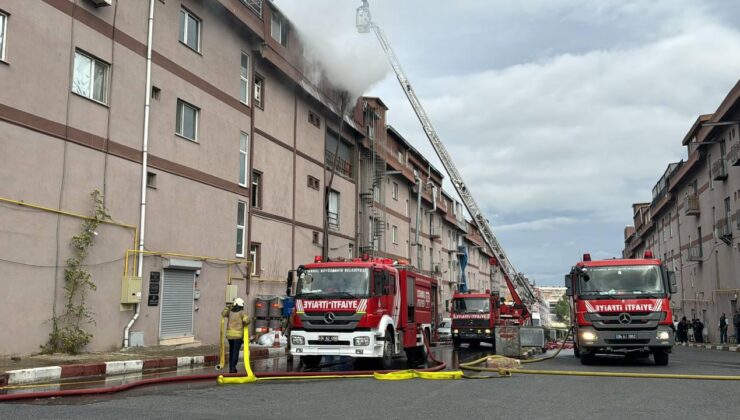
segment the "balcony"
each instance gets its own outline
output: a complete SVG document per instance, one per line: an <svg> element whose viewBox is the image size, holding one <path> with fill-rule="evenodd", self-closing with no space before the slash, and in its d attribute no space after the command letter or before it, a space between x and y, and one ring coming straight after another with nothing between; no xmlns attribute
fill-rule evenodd
<svg viewBox="0 0 740 420"><path fill-rule="evenodd" d="M732 146L728 152L727 157L727 165L736 166L740 166L740 142L736 142Z"/></svg>
<svg viewBox="0 0 740 420"><path fill-rule="evenodd" d="M713 180L726 180L728 176L726 163L725 162L725 158L721 157L714 161L712 165L712 174Z"/></svg>
<svg viewBox="0 0 740 420"><path fill-rule="evenodd" d="M699 198L697 194L687 194L684 199L684 205L685 215L700 215Z"/></svg>
<svg viewBox="0 0 740 420"><path fill-rule="evenodd" d="M688 261L701 262L703 258L702 248L700 243L696 243L688 248Z"/></svg>
<svg viewBox="0 0 740 420"><path fill-rule="evenodd" d="M262 16L263 4L263 0L241 0L242 3L250 9L261 18Z"/></svg>
<svg viewBox="0 0 740 420"><path fill-rule="evenodd" d="M716 236L726 244L731 246L732 240L732 228L730 222L730 217L726 217L717 220L715 227L716 231Z"/></svg>
<svg viewBox="0 0 740 420"><path fill-rule="evenodd" d="M442 234L443 230L441 226L431 226L430 233L430 237L433 239L440 238Z"/></svg>

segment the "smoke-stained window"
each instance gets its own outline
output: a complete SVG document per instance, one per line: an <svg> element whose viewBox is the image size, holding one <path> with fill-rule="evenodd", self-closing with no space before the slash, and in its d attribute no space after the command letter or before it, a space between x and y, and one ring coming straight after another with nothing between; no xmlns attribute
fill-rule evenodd
<svg viewBox="0 0 740 420"><path fill-rule="evenodd" d="M353 178L353 148L349 142L343 139L339 140L339 136L332 132L327 130L326 139L326 164L328 169L335 169L337 173L341 174L346 177Z"/></svg>
<svg viewBox="0 0 740 420"><path fill-rule="evenodd" d="M283 46L287 46L288 36L288 30L289 26L285 18L273 10L272 14L271 23L271 34L272 38Z"/></svg>

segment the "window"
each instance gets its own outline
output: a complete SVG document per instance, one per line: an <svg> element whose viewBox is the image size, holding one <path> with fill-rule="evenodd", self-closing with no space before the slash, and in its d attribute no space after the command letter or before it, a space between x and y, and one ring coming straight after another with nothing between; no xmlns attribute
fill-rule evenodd
<svg viewBox="0 0 740 420"><path fill-rule="evenodd" d="M74 71L72 83L72 91L77 94L82 96L102 103L106 103L107 97L107 89L109 64L108 64L79 51L75 51Z"/></svg>
<svg viewBox="0 0 740 420"><path fill-rule="evenodd" d="M198 108L183 101L178 99L177 104L176 127L176 134L192 141L197 141L198 116L199 112Z"/></svg>
<svg viewBox="0 0 740 420"><path fill-rule="evenodd" d="M308 174L307 185L310 188L318 191L320 188L320 183L319 179Z"/></svg>
<svg viewBox="0 0 740 420"><path fill-rule="evenodd" d="M248 94L249 90L249 76L250 72L249 68L250 62L250 57L242 51L241 55L240 76L240 101L245 104L249 106L249 98Z"/></svg>
<svg viewBox="0 0 740 420"><path fill-rule="evenodd" d="M247 186L247 182L246 178L247 174L248 159L248 155L249 135L241 131L240 136L239 165L239 185L246 187Z"/></svg>
<svg viewBox="0 0 740 420"><path fill-rule="evenodd" d="M156 86L152 86L151 95L151 99L158 100L160 100L161 96L161 90L160 88Z"/></svg>
<svg viewBox="0 0 740 420"><path fill-rule="evenodd" d="M247 203L240 201L238 203L237 215L236 244L236 257L244 257L244 250L246 238L246 225Z"/></svg>
<svg viewBox="0 0 740 420"><path fill-rule="evenodd" d="M308 113L308 119L309 123L310 123L318 128L320 128L320 117L314 112L309 110Z"/></svg>
<svg viewBox="0 0 740 420"><path fill-rule="evenodd" d="M404 153L402 151L398 151L397 154L397 158L400 163L405 163L404 160Z"/></svg>
<svg viewBox="0 0 740 420"><path fill-rule="evenodd" d="M157 174L152 172L147 172L147 187L155 189L157 188L157 183L156 179Z"/></svg>
<svg viewBox="0 0 740 420"><path fill-rule="evenodd" d="M261 247L259 243L252 243L250 247L250 251L249 260L251 263L251 276L259 276L261 272L261 256L260 247Z"/></svg>
<svg viewBox="0 0 740 420"><path fill-rule="evenodd" d="M282 16L277 13L273 11L271 21L271 34L272 38L283 46L287 46L288 36L288 24Z"/></svg>
<svg viewBox="0 0 740 420"><path fill-rule="evenodd" d="M398 227L394 225L395 226L392 226L391 234L392 238L392 243L394 244L398 244Z"/></svg>
<svg viewBox="0 0 740 420"><path fill-rule="evenodd" d="M7 24L8 16L0 11L0 60L5 60L6 42L6 36Z"/></svg>
<svg viewBox="0 0 740 420"><path fill-rule="evenodd" d="M261 185L261 179L262 174L257 171L253 171L252 174L251 194L252 208L261 208L261 200L262 196Z"/></svg>
<svg viewBox="0 0 740 420"><path fill-rule="evenodd" d="M673 236L672 225L672 221L671 214L669 211L668 215L668 219L669 237L672 238Z"/></svg>
<svg viewBox="0 0 740 420"><path fill-rule="evenodd" d="M314 244L320 244L319 237L320 239L319 232L315 231L313 231L312 234L313 239L312 242Z"/></svg>
<svg viewBox="0 0 740 420"><path fill-rule="evenodd" d="M255 74L254 89L253 97L254 99L254 103L258 108L264 109L264 100L263 102L264 94L264 79L261 75Z"/></svg>
<svg viewBox="0 0 740 420"><path fill-rule="evenodd" d="M340 216L340 193L334 190L330 190L328 204L327 215L329 227L337 229L339 228Z"/></svg>
<svg viewBox="0 0 740 420"><path fill-rule="evenodd" d="M201 21L191 13L184 9L180 9L179 41L196 51L200 52L200 29Z"/></svg>
<svg viewBox="0 0 740 420"><path fill-rule="evenodd" d="M393 183L392 198L397 201L398 199L399 192L399 188L398 183L395 182Z"/></svg>

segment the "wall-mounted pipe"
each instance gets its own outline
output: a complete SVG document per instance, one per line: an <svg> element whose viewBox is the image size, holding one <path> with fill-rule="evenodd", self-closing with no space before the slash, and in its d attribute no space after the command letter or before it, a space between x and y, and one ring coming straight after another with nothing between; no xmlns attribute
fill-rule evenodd
<svg viewBox="0 0 740 420"><path fill-rule="evenodd" d="M147 38L146 73L145 86L144 121L142 147L141 197L140 214L139 242L138 247L139 251L144 251L146 220L146 213L148 158L149 124L150 114L151 86L152 44L153 40L154 8L155 0L149 0L149 6ZM124 329L124 339L123 348L129 348L129 341L130 329L138 318L141 310L141 304L135 304L135 310L133 316ZM138 259L137 270L137 277L143 277L143 255Z"/></svg>

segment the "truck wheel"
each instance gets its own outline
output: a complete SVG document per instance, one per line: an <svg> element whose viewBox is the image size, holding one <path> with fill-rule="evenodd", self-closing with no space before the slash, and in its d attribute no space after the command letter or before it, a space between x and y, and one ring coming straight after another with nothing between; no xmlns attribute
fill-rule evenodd
<svg viewBox="0 0 740 420"><path fill-rule="evenodd" d="M669 353L666 352L662 350L658 350L653 353L653 355L656 366L667 366L669 361Z"/></svg>
<svg viewBox="0 0 740 420"><path fill-rule="evenodd" d="M312 355L308 355L310 356L301 356L301 360L306 368L312 368L310 369L316 368L320 365L322 357L323 356Z"/></svg>
<svg viewBox="0 0 740 420"><path fill-rule="evenodd" d="M392 364L393 356L393 341L390 332L386 331L383 348L383 353L381 359L380 357L380 362L382 369L386 370L391 368Z"/></svg>
<svg viewBox="0 0 740 420"><path fill-rule="evenodd" d="M595 356L596 355L592 354L581 353L580 356L581 364L584 365L591 365L595 362Z"/></svg>
<svg viewBox="0 0 740 420"><path fill-rule="evenodd" d="M581 356L580 350L579 350L577 346L575 346L573 347L574 355L576 358L580 358Z"/></svg>

